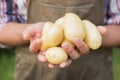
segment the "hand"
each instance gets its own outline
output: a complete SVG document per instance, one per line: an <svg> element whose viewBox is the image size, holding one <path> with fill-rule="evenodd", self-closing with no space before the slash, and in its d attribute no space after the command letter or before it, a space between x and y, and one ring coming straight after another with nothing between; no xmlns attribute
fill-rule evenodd
<svg viewBox="0 0 120 80"><path fill-rule="evenodd" d="M86 43L78 38L74 38L73 41L73 42L76 47L77 48L73 48L72 45L71 47L69 43L64 43L62 44L62 48L67 52L70 58L65 62L64 61L61 65L60 63L60 67L64 67L63 68L67 66L69 66L72 61L73 60L77 59L82 55L89 53L89 48ZM107 31L106 27L102 26L99 26L97 27L99 31L101 34L102 35L104 35Z"/></svg>
<svg viewBox="0 0 120 80"><path fill-rule="evenodd" d="M32 24L24 30L24 31L22 35L24 40L30 40L30 43L29 50L34 53L39 51L39 49L41 42L40 38L42 34L42 31L44 24L43 22L38 22L40 23ZM36 44L37 44L37 45L36 46Z"/></svg>
<svg viewBox="0 0 120 80"><path fill-rule="evenodd" d="M62 68L64 68L70 65L72 61L73 60L78 59L82 54L86 54L90 51L89 50L88 46L84 43L85 42L77 38L76 38L74 39L73 40L73 41L76 47L75 48L70 45L69 43L65 42L63 43L61 47L65 50L69 57L70 58L66 61L58 65ZM42 52L40 52L38 55L38 58L40 62L46 62L47 60L45 56L45 52L40 53ZM54 64L48 63L48 67L50 68L54 68L56 66Z"/></svg>
<svg viewBox="0 0 120 80"><path fill-rule="evenodd" d="M88 54L89 52L89 48L86 43L82 40L78 38L74 38L73 41L73 42L75 46L74 47L69 44L70 43L64 42L62 45L62 47L66 52L69 56L69 58L67 62L60 64L60 67L64 67L63 68L70 65L72 61L77 59L82 55Z"/></svg>

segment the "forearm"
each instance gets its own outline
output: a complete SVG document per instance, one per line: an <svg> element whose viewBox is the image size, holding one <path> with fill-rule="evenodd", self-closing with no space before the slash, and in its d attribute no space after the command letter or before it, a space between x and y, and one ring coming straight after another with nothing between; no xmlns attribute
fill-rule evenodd
<svg viewBox="0 0 120 80"><path fill-rule="evenodd" d="M5 44L11 46L21 45L29 43L29 41L27 41L23 40L22 35L23 30L31 24L23 24L11 22L12 23L7 23L2 29L0 32L0 43Z"/></svg>
<svg viewBox="0 0 120 80"><path fill-rule="evenodd" d="M102 36L103 40L103 42L102 46L105 47L109 47L120 46L120 25L107 25L106 28L107 28L107 32Z"/></svg>

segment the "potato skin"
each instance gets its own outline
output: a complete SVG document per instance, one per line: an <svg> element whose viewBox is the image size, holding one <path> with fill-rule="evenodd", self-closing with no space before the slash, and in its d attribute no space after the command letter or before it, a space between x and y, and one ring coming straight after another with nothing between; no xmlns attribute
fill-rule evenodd
<svg viewBox="0 0 120 80"><path fill-rule="evenodd" d="M46 23L45 24L45 25L43 29L42 36L41 40L42 38L41 50L44 51L51 47L54 47L59 45L63 40L64 35L63 32L63 28L57 25L58 24L53 24L49 22L48 22ZM47 24L47 25L46 26L46 24Z"/></svg>
<svg viewBox="0 0 120 80"><path fill-rule="evenodd" d="M47 50L45 55L48 61L49 62L53 64L59 64L67 60L68 57L66 53L62 48L58 47L53 47L51 48L50 48Z"/></svg>
<svg viewBox="0 0 120 80"><path fill-rule="evenodd" d="M82 41L84 39L86 32L82 22L80 18L78 18L80 17L75 14L71 13L67 13L64 17L64 23L63 24L64 32L66 39L72 42L75 37L77 37L81 39Z"/></svg>
<svg viewBox="0 0 120 80"><path fill-rule="evenodd" d="M102 38L100 33L97 29L95 25L91 22L87 20L84 20L82 21L85 27L86 31L86 35L84 40L87 45L92 49L94 50L99 48L101 46L102 42Z"/></svg>
<svg viewBox="0 0 120 80"><path fill-rule="evenodd" d="M57 24L63 27L64 21L64 17L62 17L58 19L55 21L55 24Z"/></svg>

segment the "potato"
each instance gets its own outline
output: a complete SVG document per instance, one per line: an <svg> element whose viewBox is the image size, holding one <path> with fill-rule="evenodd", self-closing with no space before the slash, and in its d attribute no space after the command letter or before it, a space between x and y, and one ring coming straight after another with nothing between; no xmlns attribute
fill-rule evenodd
<svg viewBox="0 0 120 80"><path fill-rule="evenodd" d="M82 21L84 25L86 30L86 34L85 39L84 39L86 43L90 48L94 50L97 49L101 46L102 42L102 38L100 32L99 32L94 24L87 20L84 20Z"/></svg>
<svg viewBox="0 0 120 80"><path fill-rule="evenodd" d="M64 17L64 21L63 25L65 38L70 41L72 42L73 38L77 37L83 40L85 36L86 32L82 22L80 18L78 18L80 17L75 14L71 13L67 13Z"/></svg>
<svg viewBox="0 0 120 80"><path fill-rule="evenodd" d="M85 42L88 46L90 48L94 50L99 48L100 47L102 43L102 39L101 35L94 24L87 20L81 20L76 14L72 13L66 13L65 16L62 17L55 21L55 23L50 22L46 22L43 29L42 36L42 44L40 48L41 48L41 50L45 51L46 49L46 53L45 55L48 61L49 62L53 64L59 64L67 60L68 57L66 52L60 47L58 47L59 44L59 46L64 42L68 42L73 47L75 46L72 41L74 37L80 38L80 39L85 41Z"/></svg>
<svg viewBox="0 0 120 80"><path fill-rule="evenodd" d="M57 24L64 28L63 23L64 25L64 17L62 17L58 19L55 21L55 24ZM74 44L69 40L67 40L64 36L64 39L62 43L64 42L68 42L70 45L74 47Z"/></svg>
<svg viewBox="0 0 120 80"><path fill-rule="evenodd" d="M44 35L45 37L48 33L48 32L50 29L54 24L55 23L49 22L45 22L44 27L42 33L42 37Z"/></svg>
<svg viewBox="0 0 120 80"><path fill-rule="evenodd" d="M62 17L58 19L55 21L55 24L57 24L63 27L64 21L64 17Z"/></svg>
<svg viewBox="0 0 120 80"><path fill-rule="evenodd" d="M63 34L63 28L59 26L56 24L54 24L50 22L46 22L43 29L42 33L42 37L40 38L42 39L41 50L44 51L51 47L54 47L60 44L63 40L64 35Z"/></svg>
<svg viewBox="0 0 120 80"><path fill-rule="evenodd" d="M68 57L66 53L62 48L58 47L53 47L51 48L50 48L47 50L45 55L48 61L49 62L53 64L59 64L67 60Z"/></svg>

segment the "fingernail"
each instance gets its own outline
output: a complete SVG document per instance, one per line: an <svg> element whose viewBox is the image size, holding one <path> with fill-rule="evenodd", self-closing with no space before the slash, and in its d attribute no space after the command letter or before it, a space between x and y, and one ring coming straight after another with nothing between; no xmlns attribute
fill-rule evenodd
<svg viewBox="0 0 120 80"><path fill-rule="evenodd" d="M73 40L74 42L78 42L80 40L78 38L74 38Z"/></svg>
<svg viewBox="0 0 120 80"><path fill-rule="evenodd" d="M38 56L38 60L42 62L46 62L46 60L45 56L39 55Z"/></svg>
<svg viewBox="0 0 120 80"><path fill-rule="evenodd" d="M60 64L60 68L62 68L66 67L66 62Z"/></svg>

